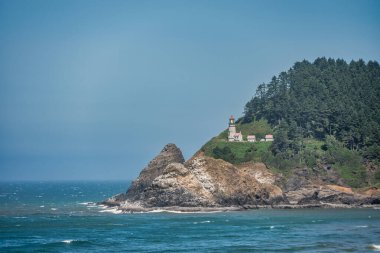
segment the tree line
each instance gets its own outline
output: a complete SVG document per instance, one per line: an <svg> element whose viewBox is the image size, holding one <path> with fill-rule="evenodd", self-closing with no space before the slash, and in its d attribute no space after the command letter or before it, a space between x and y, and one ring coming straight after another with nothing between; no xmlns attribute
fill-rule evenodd
<svg viewBox="0 0 380 253"><path fill-rule="evenodd" d="M276 130L272 151L274 155L279 154L289 156L302 152L304 138L313 138L319 140L325 140L331 136L343 144L348 149L362 152L364 157L371 159L380 159L380 67L378 62L374 61L365 62L362 60L347 62L341 59L317 58L313 63L308 61L296 62L292 68L273 77L269 83L264 83L259 85L253 98L246 104L244 112L243 123L247 123L261 119L266 119Z"/></svg>

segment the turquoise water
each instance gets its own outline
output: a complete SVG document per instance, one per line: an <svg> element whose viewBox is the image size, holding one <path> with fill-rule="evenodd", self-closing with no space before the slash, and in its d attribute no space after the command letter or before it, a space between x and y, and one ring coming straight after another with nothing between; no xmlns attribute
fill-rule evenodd
<svg viewBox="0 0 380 253"><path fill-rule="evenodd" d="M175 213L153 213L113 214L112 210L97 206L92 203L125 190L129 184L124 182L65 182L45 183L0 183L0 252L179 252L350 252L373 252L380 249L380 210L372 209L340 209L324 210L320 209L298 210L256 210L240 212L196 213L179 214Z"/></svg>

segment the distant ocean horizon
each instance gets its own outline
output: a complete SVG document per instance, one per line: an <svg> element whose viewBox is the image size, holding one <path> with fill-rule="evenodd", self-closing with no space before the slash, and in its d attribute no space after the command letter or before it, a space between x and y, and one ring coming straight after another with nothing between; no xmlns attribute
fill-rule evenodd
<svg viewBox="0 0 380 253"><path fill-rule="evenodd" d="M328 252L369 252L380 251L380 209L317 209L275 210L267 209L233 212L199 213L173 213L156 211L148 213L121 213L115 209L97 205L96 203L118 193L126 191L132 181L65 181L43 182L24 181L0 182L0 252L155 252Z"/></svg>

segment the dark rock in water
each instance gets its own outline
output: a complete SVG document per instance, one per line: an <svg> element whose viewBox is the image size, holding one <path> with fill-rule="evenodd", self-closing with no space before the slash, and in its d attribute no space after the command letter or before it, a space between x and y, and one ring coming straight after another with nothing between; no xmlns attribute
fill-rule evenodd
<svg viewBox="0 0 380 253"><path fill-rule="evenodd" d="M264 206L284 208L305 207L319 207L332 205L353 206L364 205L378 203L380 198L380 190L376 188L370 189L360 193L353 192L351 188L326 184L326 180L318 176L315 171L305 168L296 169L291 177L287 179L278 175L273 175L263 163L249 163L238 165L234 165L222 160L204 156L202 153L198 153L185 163L182 153L175 144L168 144L141 172L139 176L132 184L126 193L119 194L106 200L101 203L112 206L119 206L121 210L138 211L150 210L158 208L177 210L198 210L221 208L229 210L263 207Z"/></svg>

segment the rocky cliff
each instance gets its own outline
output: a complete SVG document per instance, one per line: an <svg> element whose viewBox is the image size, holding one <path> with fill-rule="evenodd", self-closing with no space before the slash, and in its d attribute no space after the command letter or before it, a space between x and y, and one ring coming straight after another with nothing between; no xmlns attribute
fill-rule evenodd
<svg viewBox="0 0 380 253"><path fill-rule="evenodd" d="M157 208L183 211L190 210L215 210L224 209L229 210L265 207L292 208L301 207L347 207L380 204L380 189L374 188L359 192L346 187L329 184L316 178L306 170L300 170L291 177L286 179L281 175L274 174L262 163L247 163L239 165L233 165L225 161L205 156L200 152L185 162L181 151L173 144L168 144L163 149L142 171L139 176L132 184L127 192L112 197L101 203L111 206L115 206L126 211L137 211L152 210Z"/></svg>

